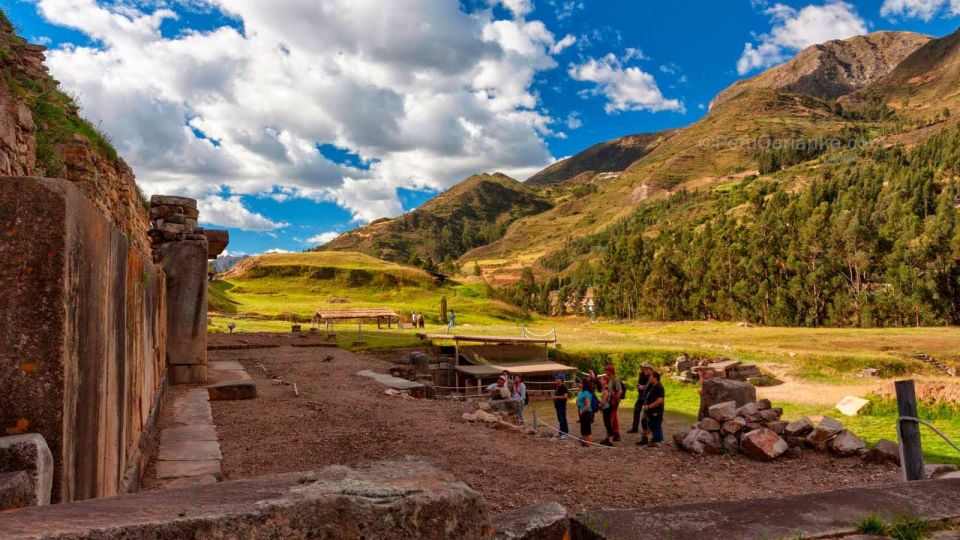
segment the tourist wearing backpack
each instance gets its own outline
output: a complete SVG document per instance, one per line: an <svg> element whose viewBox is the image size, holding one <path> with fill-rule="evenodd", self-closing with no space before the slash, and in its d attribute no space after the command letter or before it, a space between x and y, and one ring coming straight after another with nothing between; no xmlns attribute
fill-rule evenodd
<svg viewBox="0 0 960 540"><path fill-rule="evenodd" d="M586 447L592 440L592 424L594 415L593 402L596 401L596 397L593 393L593 384L588 380L579 379L578 384L580 391L576 399L576 403L578 411L581 437L585 442L581 444Z"/></svg>

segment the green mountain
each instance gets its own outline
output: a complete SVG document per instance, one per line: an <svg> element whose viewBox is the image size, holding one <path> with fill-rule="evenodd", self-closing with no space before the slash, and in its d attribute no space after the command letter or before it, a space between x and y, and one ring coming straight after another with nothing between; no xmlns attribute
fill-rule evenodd
<svg viewBox="0 0 960 540"><path fill-rule="evenodd" d="M361 252L381 259L424 266L455 260L469 249L495 241L502 236L509 225L519 218L548 210L554 204L529 187L500 173L473 175L415 210L395 218L378 220L356 230L344 234L315 250Z"/></svg>

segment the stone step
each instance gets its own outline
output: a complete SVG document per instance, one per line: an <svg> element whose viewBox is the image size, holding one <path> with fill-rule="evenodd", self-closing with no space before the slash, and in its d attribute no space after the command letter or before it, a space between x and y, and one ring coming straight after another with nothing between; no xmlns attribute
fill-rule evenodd
<svg viewBox="0 0 960 540"><path fill-rule="evenodd" d="M161 443L158 453L158 460L163 461L188 461L221 460L222 456L219 443L216 441L206 441L184 440L164 443Z"/></svg>

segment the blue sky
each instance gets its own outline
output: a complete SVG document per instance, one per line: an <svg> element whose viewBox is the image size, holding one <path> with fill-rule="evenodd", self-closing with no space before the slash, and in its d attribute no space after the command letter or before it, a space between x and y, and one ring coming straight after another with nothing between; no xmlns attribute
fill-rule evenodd
<svg viewBox="0 0 960 540"><path fill-rule="evenodd" d="M291 0L265 3L254 0L111 0L8 0L0 4L25 38L47 45L50 71L79 99L83 114L108 131L148 193L181 193L199 198L204 222L231 229L231 253L258 253L273 249L299 251L375 218L410 210L471 173L500 171L522 179L553 161L610 138L683 126L700 119L713 96L732 82L784 60L811 43L879 30L910 30L941 37L960 26L960 0L896 0L848 2L770 2L744 0L665 2L614 0Z"/></svg>

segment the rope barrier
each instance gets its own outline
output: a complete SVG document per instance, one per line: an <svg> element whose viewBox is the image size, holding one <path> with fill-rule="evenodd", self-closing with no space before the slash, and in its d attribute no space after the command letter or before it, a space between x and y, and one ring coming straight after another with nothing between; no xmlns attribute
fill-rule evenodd
<svg viewBox="0 0 960 540"><path fill-rule="evenodd" d="M521 326L522 333L522 337L530 337L539 338L554 337L556 340L556 330L555 328L543 334L534 333L528 329L524 326Z"/></svg>
<svg viewBox="0 0 960 540"><path fill-rule="evenodd" d="M899 417L897 423L897 428L898 440L902 441L901 424L905 421L915 422L931 429L957 451L960 452L960 447L955 443L940 430L930 423L915 417Z"/></svg>
<svg viewBox="0 0 960 540"><path fill-rule="evenodd" d="M564 434L557 429L550 425L540 420L536 420L536 423L540 424L557 433L569 438L574 439L582 443L598 447L605 448L613 448L613 447L600 444L585 440L575 436L568 433Z"/></svg>

